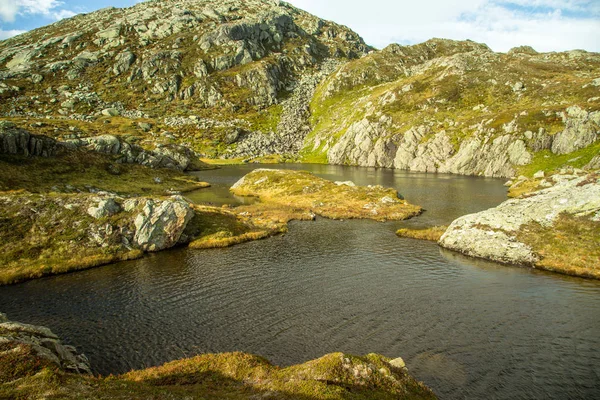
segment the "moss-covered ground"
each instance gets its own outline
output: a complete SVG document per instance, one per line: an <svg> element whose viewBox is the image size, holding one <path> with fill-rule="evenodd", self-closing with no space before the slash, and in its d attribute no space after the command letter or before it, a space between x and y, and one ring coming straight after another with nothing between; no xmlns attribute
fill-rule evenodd
<svg viewBox="0 0 600 400"><path fill-rule="evenodd" d="M367 218L380 221L408 219L421 213L423 208L411 204L399 198L396 190L379 186L372 186L362 187L332 182L315 176L307 172L300 171L258 169L247 175L230 190L235 194L241 196L254 196L259 198L261 202L271 207L276 206L292 212L299 210L307 211L327 218L338 219Z"/></svg>
<svg viewBox="0 0 600 400"><path fill-rule="evenodd" d="M521 228L517 236L518 240L530 246L540 257L540 261L536 263L536 268L543 269L568 275L600 279L600 222L581 217L565 214L561 214L550 228L537 223L531 223Z"/></svg>

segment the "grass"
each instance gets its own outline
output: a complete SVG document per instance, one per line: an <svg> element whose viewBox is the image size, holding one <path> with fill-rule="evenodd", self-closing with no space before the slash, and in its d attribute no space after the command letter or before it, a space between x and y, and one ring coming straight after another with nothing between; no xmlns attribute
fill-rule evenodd
<svg viewBox="0 0 600 400"><path fill-rule="evenodd" d="M26 190L34 193L76 191L89 192L90 187L123 195L163 195L173 192L187 192L207 187L207 183L199 182L192 176L176 171L165 169L154 169L134 164L122 164L114 162L110 156L81 151L72 151L57 157L48 158L0 155L0 191L17 190Z"/></svg>
<svg viewBox="0 0 600 400"><path fill-rule="evenodd" d="M423 229L410 229L406 228L400 229L395 233L400 237L417 239L422 240L435 241L435 242L439 241L442 235L444 234L448 227L446 226L437 226Z"/></svg>
<svg viewBox="0 0 600 400"><path fill-rule="evenodd" d="M365 218L381 221L407 219L420 214L423 210L418 206L412 205L403 200L399 199L396 190L379 186L360 187L343 185L338 185L333 182L317 177L307 172L299 171L275 170L255 170L244 177L242 183L234 185L231 190L235 194L241 196L254 196L259 198L262 203L283 207L292 210L303 210L325 217L335 219Z"/></svg>
<svg viewBox="0 0 600 400"><path fill-rule="evenodd" d="M531 163L525 166L519 168L519 175L523 175L529 177L533 176L537 172L541 170L548 172L549 171L559 170L564 167L569 166L576 168L582 168L590 162L596 155L600 154L600 141L587 147L565 155L557 155L553 154L548 150L541 151L534 154L534 157Z"/></svg>
<svg viewBox="0 0 600 400"><path fill-rule="evenodd" d="M112 216L96 219L87 214L87 209L97 204L96 194L34 194L21 191L0 194L0 286L43 277L86 269L120 261L143 257L144 252L133 244L124 244L121 232L129 232L132 238L135 231L134 222L143 205L143 201L133 210L119 212ZM182 235L189 243L190 248L201 249L225 247L253 240L262 239L286 231L289 219L310 219L306 213L285 213L267 207L251 214L252 209L243 207L232 209L193 205L194 217L188 222Z"/></svg>
<svg viewBox="0 0 600 400"><path fill-rule="evenodd" d="M534 222L522 227L517 236L518 240L532 247L541 259L535 266L538 268L569 275L590 278L600 279L600 222L593 221L588 218L570 215L563 213L557 219L552 227L548 228Z"/></svg>
<svg viewBox="0 0 600 400"><path fill-rule="evenodd" d="M31 365L37 358L30 349L23 349L13 355L12 365L26 365L26 369L10 376L0 386L0 398L21 399L39 398L84 399L108 399L119 398L136 400L151 399L238 399L261 398L309 400L337 400L346 399L363 400L436 399L435 395L424 385L413 378L403 369L394 367L389 358L375 354L359 357L341 353L333 353L303 364L282 368L273 365L263 358L243 353L206 354L167 363L161 366L130 372L119 376L97 377L68 374L46 365Z"/></svg>
<svg viewBox="0 0 600 400"><path fill-rule="evenodd" d="M262 239L273 235L281 231L281 229L266 229L250 219L241 217L235 213L224 208L211 207L207 206L194 206L196 213L195 217L190 222L186 231L191 233L193 237L197 238L190 243L189 247L195 249L203 249L228 247L249 241Z"/></svg>

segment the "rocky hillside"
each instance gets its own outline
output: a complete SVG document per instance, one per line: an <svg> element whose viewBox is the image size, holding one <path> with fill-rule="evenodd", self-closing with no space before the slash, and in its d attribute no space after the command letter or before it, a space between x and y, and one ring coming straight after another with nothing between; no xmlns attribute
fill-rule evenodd
<svg viewBox="0 0 600 400"><path fill-rule="evenodd" d="M564 164L582 168L599 152L600 108L600 54L577 51L541 54L528 47L515 48L506 54L496 53L483 44L435 39L415 46L390 45L385 49L344 65L319 86L311 104L313 129L302 152L305 160L341 164L398 168L406 170L506 177L513 176L526 165L532 173L540 169L555 169Z"/></svg>
<svg viewBox="0 0 600 400"><path fill-rule="evenodd" d="M22 124L37 124L37 128L53 136L80 137L93 136L110 131L152 142L181 143L210 154L248 154L298 151L308 130L308 105L317 83L341 63L364 55L369 49L359 36L345 27L318 18L282 2L271 0L157 0L141 3L126 9L111 8L71 18L0 42L0 114ZM71 121L67 127L60 121ZM265 145L258 150L256 143Z"/></svg>

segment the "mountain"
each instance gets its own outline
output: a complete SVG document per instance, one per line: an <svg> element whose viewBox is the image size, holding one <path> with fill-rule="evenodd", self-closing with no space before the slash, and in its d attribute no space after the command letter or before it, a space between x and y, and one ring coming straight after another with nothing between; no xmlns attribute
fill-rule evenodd
<svg viewBox="0 0 600 400"><path fill-rule="evenodd" d="M320 19L283 2L267 0L242 1L172 0L143 2L127 9L110 8L71 18L0 42L0 114L20 122L42 121L46 125L54 125L40 132L59 137L71 137L74 129L80 137L105 132L136 136L141 139L175 141L215 155L222 153L225 147L244 136L278 131L286 137L275 151L297 151L308 130L308 104L320 79L348 60L362 56L371 50L357 34L345 27ZM79 121L69 131L53 121ZM157 139L156 134L170 132Z"/></svg>
<svg viewBox="0 0 600 400"><path fill-rule="evenodd" d="M435 39L413 46L391 45L379 52L366 45L360 36L344 26L322 20L281 1L155 0L124 9L112 8L74 17L0 42L0 116L23 128L61 140L84 138L109 133L146 148L167 144L187 146L208 157L253 159L269 155L298 161L396 168L406 170L506 177L569 166L580 168L589 165L599 152L598 135L600 123L600 55L579 50L561 53L538 53L530 47L518 47L505 54L492 52L484 43Z"/></svg>

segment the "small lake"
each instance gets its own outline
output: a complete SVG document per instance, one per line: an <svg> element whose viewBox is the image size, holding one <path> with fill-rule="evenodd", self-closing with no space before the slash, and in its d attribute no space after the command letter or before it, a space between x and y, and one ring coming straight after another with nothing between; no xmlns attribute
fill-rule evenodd
<svg viewBox="0 0 600 400"><path fill-rule="evenodd" d="M410 221L383 223L368 221L335 221L319 218L314 222L292 222L287 234L226 249L206 250L175 249L132 261L0 288L0 310L14 320L46 326L89 356L96 372L104 374L123 372L205 352L241 351L259 354L280 365L299 363L337 350L361 355L372 352L404 358L411 373L431 387L443 399L600 399L600 282L581 279L471 259L441 249L434 243L397 238L394 233L399 227L447 224L458 216L492 207L506 199L502 180L377 169L315 165L280 165L272 167L305 169L328 179L394 187L410 202L424 206L426 213ZM243 202L230 196L227 188L250 170L265 166L245 165L195 173L214 187L189 195L193 201L219 204Z"/></svg>

